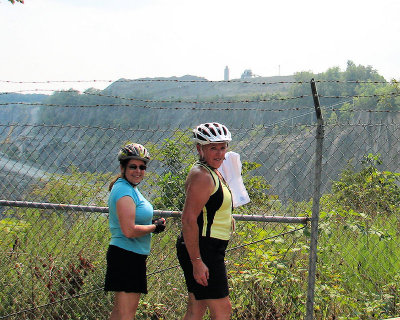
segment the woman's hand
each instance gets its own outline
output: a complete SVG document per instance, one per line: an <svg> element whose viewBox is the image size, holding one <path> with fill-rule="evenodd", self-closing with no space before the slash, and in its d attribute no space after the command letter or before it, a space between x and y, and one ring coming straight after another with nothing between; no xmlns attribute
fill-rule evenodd
<svg viewBox="0 0 400 320"><path fill-rule="evenodd" d="M209 273L209 269L208 268L201 259L197 259L192 261L193 269L193 275L196 282L203 286L208 286Z"/></svg>
<svg viewBox="0 0 400 320"><path fill-rule="evenodd" d="M153 233L158 234L156 233L160 233L164 231L166 226L166 220L164 218L160 218L152 221L152 222L156 227Z"/></svg>

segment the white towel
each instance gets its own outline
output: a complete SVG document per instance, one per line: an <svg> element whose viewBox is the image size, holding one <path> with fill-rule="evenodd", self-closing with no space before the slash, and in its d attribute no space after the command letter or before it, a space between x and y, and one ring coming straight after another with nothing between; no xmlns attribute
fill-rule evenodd
<svg viewBox="0 0 400 320"><path fill-rule="evenodd" d="M225 158L221 166L218 170L224 178L228 185L231 190L232 194L233 206L236 207L243 205L251 201L245 187L243 181L241 174L242 166L240 159L240 155L237 153L231 151L226 153Z"/></svg>

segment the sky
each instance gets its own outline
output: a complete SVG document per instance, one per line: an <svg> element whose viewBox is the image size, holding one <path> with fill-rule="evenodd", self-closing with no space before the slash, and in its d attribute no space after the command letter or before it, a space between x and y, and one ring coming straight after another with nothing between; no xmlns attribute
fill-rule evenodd
<svg viewBox="0 0 400 320"><path fill-rule="evenodd" d="M196 0L25 0L25 4L16 3L12 5L8 0L0 0L0 92L45 88L51 89L74 88L81 90L90 87L102 89L120 78L133 79L149 77L166 77L192 75L216 81L224 79L224 68L228 66L231 80L239 78L245 69L251 69L253 74L261 76L291 75L300 71L323 72L333 67L339 67L343 72L349 59L357 65L371 66L388 80L400 78L400 0L338 0L334 1L288 0ZM18 82L46 82L29 84Z"/></svg>

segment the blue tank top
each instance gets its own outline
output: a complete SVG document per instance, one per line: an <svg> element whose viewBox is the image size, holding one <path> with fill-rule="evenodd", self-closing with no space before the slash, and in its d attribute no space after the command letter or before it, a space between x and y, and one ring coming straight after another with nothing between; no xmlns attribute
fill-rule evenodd
<svg viewBox="0 0 400 320"><path fill-rule="evenodd" d="M116 204L119 199L125 196L130 196L133 200L136 206L135 219L135 224L142 225L149 225L152 223L153 213L153 206L144 197L136 187L132 187L126 180L119 178L112 187L108 201L109 211L109 226L111 234L110 244L140 254L149 255L151 244L151 234L147 234L143 236L134 238L127 238L123 233L121 229L116 210Z"/></svg>

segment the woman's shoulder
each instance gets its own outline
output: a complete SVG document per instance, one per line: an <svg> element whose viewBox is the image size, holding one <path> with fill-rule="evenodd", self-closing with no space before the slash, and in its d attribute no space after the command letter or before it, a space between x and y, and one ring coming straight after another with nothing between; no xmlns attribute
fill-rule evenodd
<svg viewBox="0 0 400 320"><path fill-rule="evenodd" d="M127 181L121 178L118 178L114 184L113 188L119 188L124 187L130 185L126 182Z"/></svg>
<svg viewBox="0 0 400 320"><path fill-rule="evenodd" d="M130 192L128 193L134 192L134 188L125 180L120 178L120 179L117 180L113 186L111 193Z"/></svg>
<svg viewBox="0 0 400 320"><path fill-rule="evenodd" d="M201 186L205 186L210 185L214 186L215 184L214 179L211 173L208 169L203 166L199 165L194 165L189 172L188 176L186 180L186 185L193 184L197 184Z"/></svg>
<svg viewBox="0 0 400 320"><path fill-rule="evenodd" d="M119 179L114 185L110 193L110 200L115 201L117 201L123 197L127 196L132 198L135 203L138 204L141 200L143 197L138 190L135 190L127 181L123 179Z"/></svg>
<svg viewBox="0 0 400 320"><path fill-rule="evenodd" d="M199 178L203 177L210 176L210 170L206 167L205 166L198 163L195 163L192 167L189 172L189 176L191 176Z"/></svg>

